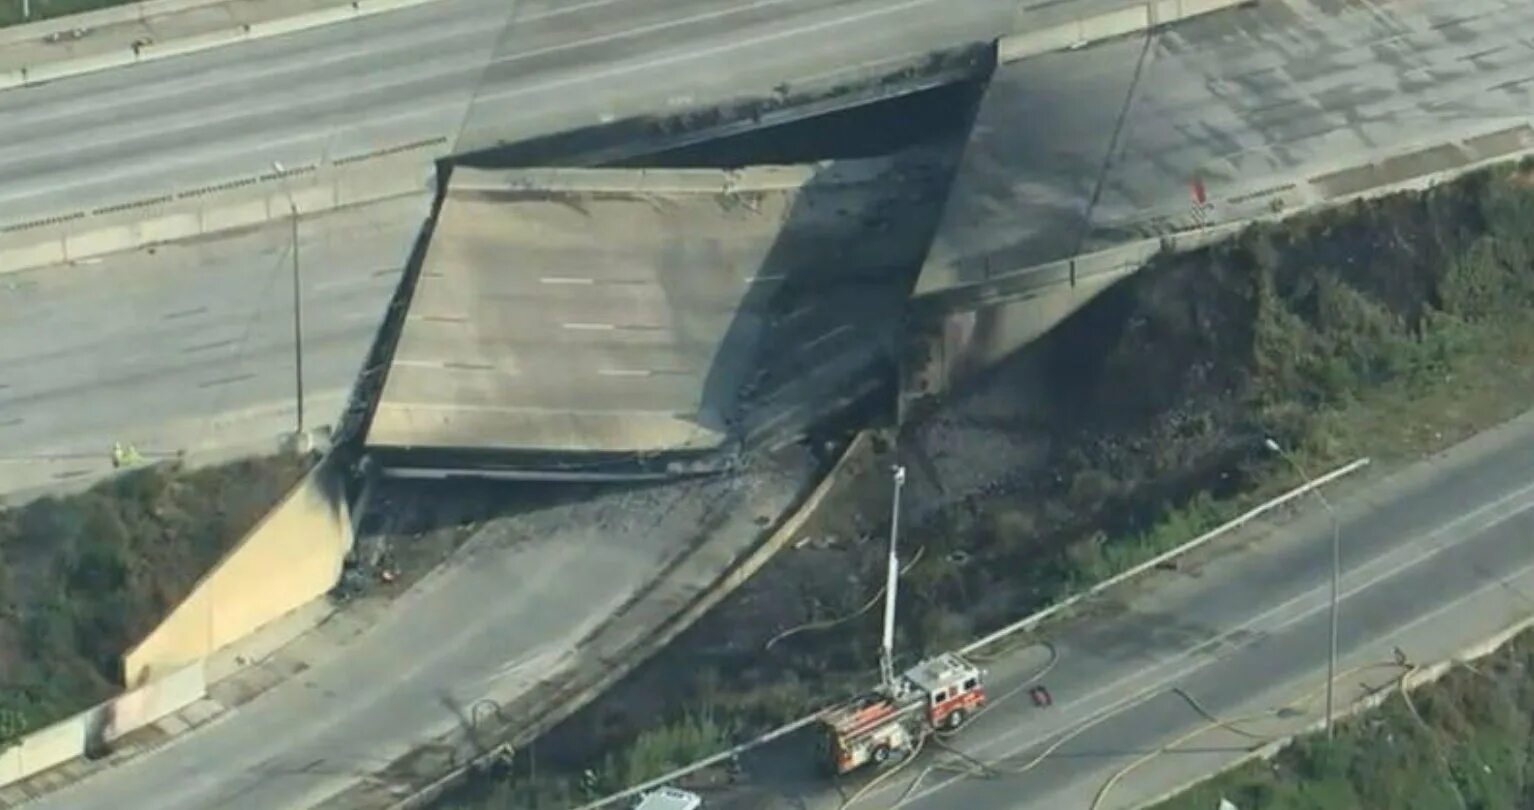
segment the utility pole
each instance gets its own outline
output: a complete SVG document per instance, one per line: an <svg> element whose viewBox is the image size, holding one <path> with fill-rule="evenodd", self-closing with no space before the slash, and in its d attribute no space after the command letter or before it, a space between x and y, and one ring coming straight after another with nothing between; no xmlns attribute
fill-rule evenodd
<svg viewBox="0 0 1534 810"><path fill-rule="evenodd" d="M21 0L23 21L30 21L30 0Z"/></svg>
<svg viewBox="0 0 1534 810"><path fill-rule="evenodd" d="M893 499L885 591L884 615L880 662L881 678L884 687L889 694L894 693L893 646L899 569L897 548L902 489L905 481L905 468L897 464L893 470Z"/></svg>
<svg viewBox="0 0 1534 810"><path fill-rule="evenodd" d="M290 208L291 232L291 249L294 352L296 418L295 438L303 447L305 439L303 348L301 280L299 246L299 216L295 201L285 177L281 162L275 162L271 165L277 174Z"/></svg>
<svg viewBox="0 0 1534 810"><path fill-rule="evenodd" d="M1314 486L1310 477L1301 465L1274 439L1268 438L1264 441L1268 449L1280 455L1296 470L1306 485L1310 488L1329 515L1332 527L1328 662L1325 695L1325 712L1324 727L1327 740L1332 741L1334 734L1334 692L1338 651L1339 586L1340 574L1340 521L1337 513L1319 487Z"/></svg>

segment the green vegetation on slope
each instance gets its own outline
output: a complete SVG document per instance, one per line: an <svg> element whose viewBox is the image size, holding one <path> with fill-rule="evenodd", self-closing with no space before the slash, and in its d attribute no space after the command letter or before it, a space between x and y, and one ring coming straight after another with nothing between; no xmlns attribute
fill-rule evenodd
<svg viewBox="0 0 1534 810"><path fill-rule="evenodd" d="M1341 723L1332 743L1319 733L1299 738L1270 761L1256 761L1208 781L1160 805L1155 810L1203 810L1216 807L1222 796L1244 810L1445 810L1523 810L1534 806L1534 634L1525 633L1492 655L1454 671L1411 695L1411 706L1399 694L1380 707Z"/></svg>
<svg viewBox="0 0 1534 810"><path fill-rule="evenodd" d="M943 584L929 563L934 605L972 607L965 595L1012 589L1024 600L1001 606L1009 614L1080 587L1187 536L1229 514L1235 506L1293 483L1290 473L1263 448L1262 437L1275 436L1315 472L1364 454L1388 460L1410 457L1529 407L1534 321L1534 192L1506 166L1421 194L1405 194L1252 229L1236 240L1188 255L1167 257L1110 291L1019 359L1040 370L1020 375L1003 366L990 385L1043 391L1020 429L1046 447L1040 460L1019 472L1014 484L950 508L928 539L940 549L950 541L976 555L962 583ZM977 617L982 624L1005 620L999 613Z"/></svg>
<svg viewBox="0 0 1534 810"><path fill-rule="evenodd" d="M121 656L189 592L198 579L295 484L309 466L309 458L285 455L189 471L163 464L126 473L78 495L45 498L0 512L0 743L85 708L118 691Z"/></svg>
<svg viewBox="0 0 1534 810"><path fill-rule="evenodd" d="M901 614L901 649L936 651L1032 610L1197 534L1240 509L1295 484L1293 472L1261 447L1263 436L1274 436L1315 472L1364 454L1387 464L1419 456L1528 409L1534 389L1534 166L1493 168L1423 193L1402 194L1251 229L1232 241L1195 253L1165 257L1107 292L1063 325L942 406L937 416L955 423L1006 421L1011 446L1038 447L985 492L955 494L949 506L907 531L905 542L926 552L910 572ZM452 799L450 807L562 806L587 791L572 775L591 769L599 791L620 787L640 774L611 766L612 752L633 746L648 729L686 724L690 713L705 709L744 735L775 725L867 681L875 650L848 638L877 638L877 610L826 633L803 633L763 653L764 641L794 623L850 615L877 589L883 557L878 543L799 552L781 557L659 656L540 743L538 786L514 790L481 783ZM931 420L907 426L907 447L923 447ZM1010 419L997 417L999 401L1016 411ZM653 751L645 759L659 763L676 759Z"/></svg>

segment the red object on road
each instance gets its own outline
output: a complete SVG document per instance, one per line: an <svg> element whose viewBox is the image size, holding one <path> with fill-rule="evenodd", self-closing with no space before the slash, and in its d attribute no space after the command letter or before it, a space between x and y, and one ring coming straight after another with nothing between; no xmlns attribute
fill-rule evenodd
<svg viewBox="0 0 1534 810"><path fill-rule="evenodd" d="M1194 200L1197 205L1204 205L1206 202L1206 191L1204 183L1201 177L1194 177L1190 185L1190 190Z"/></svg>

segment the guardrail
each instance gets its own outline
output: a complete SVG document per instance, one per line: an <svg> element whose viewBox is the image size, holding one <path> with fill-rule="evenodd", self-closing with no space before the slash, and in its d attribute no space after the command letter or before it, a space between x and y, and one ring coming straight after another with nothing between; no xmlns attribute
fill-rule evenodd
<svg viewBox="0 0 1534 810"><path fill-rule="evenodd" d="M1371 463L1370 459L1362 458L1327 473L1262 504L1189 541L1118 574L1090 588L995 631L959 649L960 654L971 654L1015 634L1029 630L1075 605L1175 558L1200 548L1213 540L1311 492L1319 487L1362 469ZM812 724L838 703L822 708L734 747L619 792L581 806L575 810L596 810L675 781L698 771L725 761Z"/></svg>
<svg viewBox="0 0 1534 810"><path fill-rule="evenodd" d="M28 66L0 72L0 90L34 84L134 64L139 64L234 43L261 39L431 3L438 0L351 0L351 2L317 9L299 14L239 25L159 42L144 42L128 47L91 55ZM106 17L104 22L85 22L70 17L60 18L68 23L47 21L50 30L112 24L140 18L137 13L130 16L120 13ZM163 14L181 10L182 4L169 4L164 8L149 12ZM188 3L184 8L195 8L205 3Z"/></svg>
<svg viewBox="0 0 1534 810"><path fill-rule="evenodd" d="M1086 600L1098 595L1173 559L1194 551L1220 536L1243 526L1255 519L1304 495L1319 487L1364 468L1370 464L1370 459L1362 458L1326 474L1252 509L1189 541L1130 568L1085 590L970 643L959 650L960 654L972 654L1016 633L1024 632Z"/></svg>

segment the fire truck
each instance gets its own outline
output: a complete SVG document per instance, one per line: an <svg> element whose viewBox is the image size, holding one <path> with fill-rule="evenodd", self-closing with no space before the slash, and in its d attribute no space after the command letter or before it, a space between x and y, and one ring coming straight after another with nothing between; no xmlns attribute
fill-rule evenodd
<svg viewBox="0 0 1534 810"><path fill-rule="evenodd" d="M880 765L909 754L920 740L934 731L957 729L985 703L982 671L952 652L926 660L895 678L892 688L881 687L829 712L822 721L828 763L839 776L869 764Z"/></svg>
<svg viewBox="0 0 1534 810"><path fill-rule="evenodd" d="M926 660L896 677L893 668L893 643L898 574L897 542L900 510L900 495L906 477L903 466L894 469L894 496L886 574L883 633L880 655L881 686L854 700L832 710L821 718L825 761L838 776L872 763L880 765L914 750L919 741L935 731L956 729L985 704L984 672L956 654L948 652Z"/></svg>

